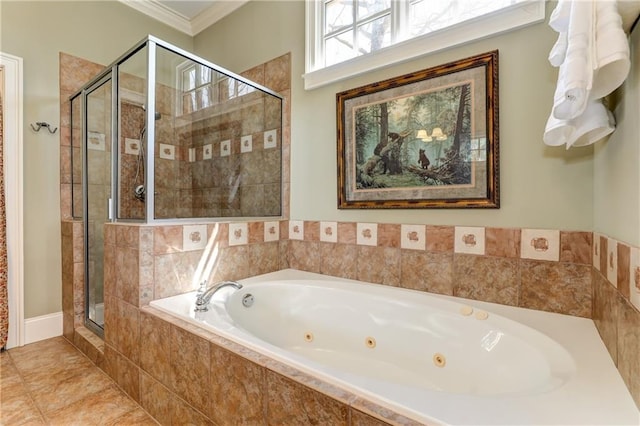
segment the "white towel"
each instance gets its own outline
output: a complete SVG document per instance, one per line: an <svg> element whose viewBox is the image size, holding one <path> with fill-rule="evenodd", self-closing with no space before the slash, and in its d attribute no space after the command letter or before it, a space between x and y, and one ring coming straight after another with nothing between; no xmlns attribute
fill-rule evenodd
<svg viewBox="0 0 640 426"><path fill-rule="evenodd" d="M622 20L618 12L615 0L598 0L596 4L596 22L595 45L596 57L593 83L590 98L595 99L604 97L610 94L623 83L630 70L630 50L627 38L622 27Z"/></svg>
<svg viewBox="0 0 640 426"><path fill-rule="evenodd" d="M567 149L573 146L584 146L594 143L612 133L615 129L615 120L612 113L606 108L600 100L594 100L589 102L583 114L571 120L564 120L558 119L551 115L547 122L543 139L545 144L551 146L557 146L566 145Z"/></svg>
<svg viewBox="0 0 640 426"><path fill-rule="evenodd" d="M592 144L604 138L610 134L615 130L615 118L609 109L604 106L600 100L591 101L585 111L581 116L574 119L575 130L572 136L567 143L566 148L584 146Z"/></svg>
<svg viewBox="0 0 640 426"><path fill-rule="evenodd" d="M549 61L554 66L559 67L557 84L552 111L546 124L543 139L546 144L552 146L566 145L567 149L573 146L582 146L591 144L607 136L615 130L615 120L612 113L603 105L601 98L608 95L623 83L630 69L630 49L617 8L616 0L560 0L550 16L549 25L560 34L549 55Z"/></svg>
<svg viewBox="0 0 640 426"><path fill-rule="evenodd" d="M560 66L558 82L554 97L553 116L559 119L569 120L579 116L586 108L592 86L593 76L593 60L594 34L593 27L595 6L592 1L572 1L571 6L569 23L567 33L567 42L566 57Z"/></svg>
<svg viewBox="0 0 640 426"><path fill-rule="evenodd" d="M553 66L558 67L563 63L566 56L567 46L567 35L566 31L561 32L549 55L549 61Z"/></svg>
<svg viewBox="0 0 640 426"><path fill-rule="evenodd" d="M550 15L549 26L559 33L568 31L569 25L569 21L571 13L571 0L559 0L557 5Z"/></svg>

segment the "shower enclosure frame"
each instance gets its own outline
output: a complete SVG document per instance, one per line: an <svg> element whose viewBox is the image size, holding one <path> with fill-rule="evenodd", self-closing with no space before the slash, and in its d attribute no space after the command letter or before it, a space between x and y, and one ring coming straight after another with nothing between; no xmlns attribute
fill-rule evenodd
<svg viewBox="0 0 640 426"><path fill-rule="evenodd" d="M89 242L88 163L88 113L87 96L95 89L111 80L111 129L110 148L111 152L110 195L107 208L108 214L107 222L138 223L153 225L198 223L209 220L226 220L238 218L225 216L215 217L165 218L159 219L155 217L155 170L154 159L155 146L156 88L156 70L157 48L161 47L186 59L207 67L216 72L227 76L280 100L280 131L283 123L283 96L265 87L176 46L150 35L148 35L113 62L69 98L69 103L81 96L82 136L81 156L82 160L82 216L78 217L73 207L75 194L72 190L72 218L83 220L84 238L84 287L85 291L84 304L84 320L85 326L100 336L104 337L104 328L89 318L90 305L89 290ZM140 149L148 152L144 157L144 183L146 192L144 218L119 218L120 183L119 170L119 151L120 129L119 66L146 47L146 59L145 118L146 138L140 141ZM280 215L271 217L283 217L282 156L280 162ZM71 108L71 119L73 132L73 108ZM71 154L72 170L74 158Z"/></svg>

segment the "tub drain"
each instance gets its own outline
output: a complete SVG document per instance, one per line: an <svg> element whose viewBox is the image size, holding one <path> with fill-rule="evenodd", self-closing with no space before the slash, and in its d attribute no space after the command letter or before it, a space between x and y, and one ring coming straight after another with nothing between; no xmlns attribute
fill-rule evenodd
<svg viewBox="0 0 640 426"><path fill-rule="evenodd" d="M435 353L433 357L433 361L435 366L441 368L445 367L446 363L446 359L445 356L439 353Z"/></svg>
<svg viewBox="0 0 640 426"><path fill-rule="evenodd" d="M304 335L304 340L307 342L312 342L314 339L314 337L312 333L310 332L306 332Z"/></svg>
<svg viewBox="0 0 640 426"><path fill-rule="evenodd" d="M371 337L367 337L365 340L365 345L369 348L375 348L376 346L376 342L375 338Z"/></svg>

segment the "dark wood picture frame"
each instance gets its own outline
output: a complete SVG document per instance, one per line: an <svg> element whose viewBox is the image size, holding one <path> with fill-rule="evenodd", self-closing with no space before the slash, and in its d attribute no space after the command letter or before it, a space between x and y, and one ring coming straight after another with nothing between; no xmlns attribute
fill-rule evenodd
<svg viewBox="0 0 640 426"><path fill-rule="evenodd" d="M342 92L336 95L337 105L338 205L339 209L480 208L499 208L498 50Z"/></svg>

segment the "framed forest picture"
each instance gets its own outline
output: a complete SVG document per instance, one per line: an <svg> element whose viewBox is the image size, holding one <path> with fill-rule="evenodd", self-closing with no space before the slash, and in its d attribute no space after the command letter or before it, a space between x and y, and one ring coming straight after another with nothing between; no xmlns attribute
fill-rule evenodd
<svg viewBox="0 0 640 426"><path fill-rule="evenodd" d="M338 165L338 208L355 208L499 208L498 50L346 91L337 94Z"/></svg>

